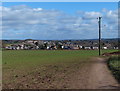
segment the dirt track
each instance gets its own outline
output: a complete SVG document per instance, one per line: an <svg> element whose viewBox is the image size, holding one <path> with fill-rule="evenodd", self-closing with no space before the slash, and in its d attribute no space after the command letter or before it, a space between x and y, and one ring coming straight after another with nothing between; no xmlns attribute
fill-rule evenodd
<svg viewBox="0 0 120 91"><path fill-rule="evenodd" d="M86 89L118 89L119 87L119 85L112 75L108 68L106 64L106 60L102 58L93 58L91 62L91 65L86 66L85 68L76 74L72 83L74 84L70 86L72 86L71 88Z"/></svg>

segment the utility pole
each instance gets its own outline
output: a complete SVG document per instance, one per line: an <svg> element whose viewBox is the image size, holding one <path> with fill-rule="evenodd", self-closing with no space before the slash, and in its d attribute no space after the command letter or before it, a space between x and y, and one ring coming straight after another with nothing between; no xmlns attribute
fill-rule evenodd
<svg viewBox="0 0 120 91"><path fill-rule="evenodd" d="M101 18L103 17L99 17L98 19L99 27L99 57L101 54Z"/></svg>

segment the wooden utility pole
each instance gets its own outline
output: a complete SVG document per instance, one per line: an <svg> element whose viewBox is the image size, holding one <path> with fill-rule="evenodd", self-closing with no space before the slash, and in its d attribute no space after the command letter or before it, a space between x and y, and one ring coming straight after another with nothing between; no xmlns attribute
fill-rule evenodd
<svg viewBox="0 0 120 91"><path fill-rule="evenodd" d="M101 54L101 18L103 17L99 17L98 19L99 27L99 57Z"/></svg>

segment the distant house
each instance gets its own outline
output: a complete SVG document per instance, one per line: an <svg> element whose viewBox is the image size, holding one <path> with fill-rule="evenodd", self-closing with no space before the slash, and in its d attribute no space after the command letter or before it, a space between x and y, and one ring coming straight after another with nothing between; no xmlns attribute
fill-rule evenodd
<svg viewBox="0 0 120 91"><path fill-rule="evenodd" d="M94 47L93 45L92 49L95 50L99 49L97 48L99 47Z"/></svg>
<svg viewBox="0 0 120 91"><path fill-rule="evenodd" d="M57 49L56 45L55 47L54 45L54 49Z"/></svg>
<svg viewBox="0 0 120 91"><path fill-rule="evenodd" d="M20 48L20 46L18 46L17 45L16 50L19 50Z"/></svg>
<svg viewBox="0 0 120 91"><path fill-rule="evenodd" d="M83 49L83 46L79 46L80 49Z"/></svg>
<svg viewBox="0 0 120 91"><path fill-rule="evenodd" d="M113 49L120 49L117 47L113 47Z"/></svg>
<svg viewBox="0 0 120 91"><path fill-rule="evenodd" d="M33 43L38 43L38 41L33 41Z"/></svg>
<svg viewBox="0 0 120 91"><path fill-rule="evenodd" d="M62 50L64 47L65 46L61 46Z"/></svg>
<svg viewBox="0 0 120 91"><path fill-rule="evenodd" d="M80 49L78 45L73 45L72 44L71 49L76 50Z"/></svg>
<svg viewBox="0 0 120 91"><path fill-rule="evenodd" d="M64 49L71 49L70 46L66 46L65 44Z"/></svg>
<svg viewBox="0 0 120 91"><path fill-rule="evenodd" d="M21 49L24 49L24 45L21 45Z"/></svg>
<svg viewBox="0 0 120 91"><path fill-rule="evenodd" d="M90 47L84 47L84 49L86 49L90 50L92 48Z"/></svg>
<svg viewBox="0 0 120 91"><path fill-rule="evenodd" d="M12 50L12 47L10 46L6 46L5 49Z"/></svg>
<svg viewBox="0 0 120 91"><path fill-rule="evenodd" d="M13 50L17 50L17 46L15 45L11 45L12 49Z"/></svg>
<svg viewBox="0 0 120 91"><path fill-rule="evenodd" d="M102 49L108 49L108 47L102 47Z"/></svg>
<svg viewBox="0 0 120 91"><path fill-rule="evenodd" d="M36 49L39 49L39 46L36 46Z"/></svg>
<svg viewBox="0 0 120 91"><path fill-rule="evenodd" d="M71 49L78 50L79 50L79 47L74 47Z"/></svg>
<svg viewBox="0 0 120 91"><path fill-rule="evenodd" d="M49 45L51 46L47 46L46 49L49 50L49 49L52 50L56 50L58 48L54 45Z"/></svg>

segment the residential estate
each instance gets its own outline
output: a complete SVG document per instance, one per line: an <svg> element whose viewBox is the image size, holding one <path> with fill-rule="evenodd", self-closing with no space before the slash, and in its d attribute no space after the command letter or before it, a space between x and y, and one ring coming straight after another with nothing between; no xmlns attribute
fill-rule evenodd
<svg viewBox="0 0 120 91"><path fill-rule="evenodd" d="M29 39L25 40L2 40L1 44L2 42L2 49L13 50L83 50L81 49L88 50L97 50L99 49L98 45L99 47L99 43L98 40L36 40ZM118 43L117 39L105 39L101 41L101 49L118 49Z"/></svg>

